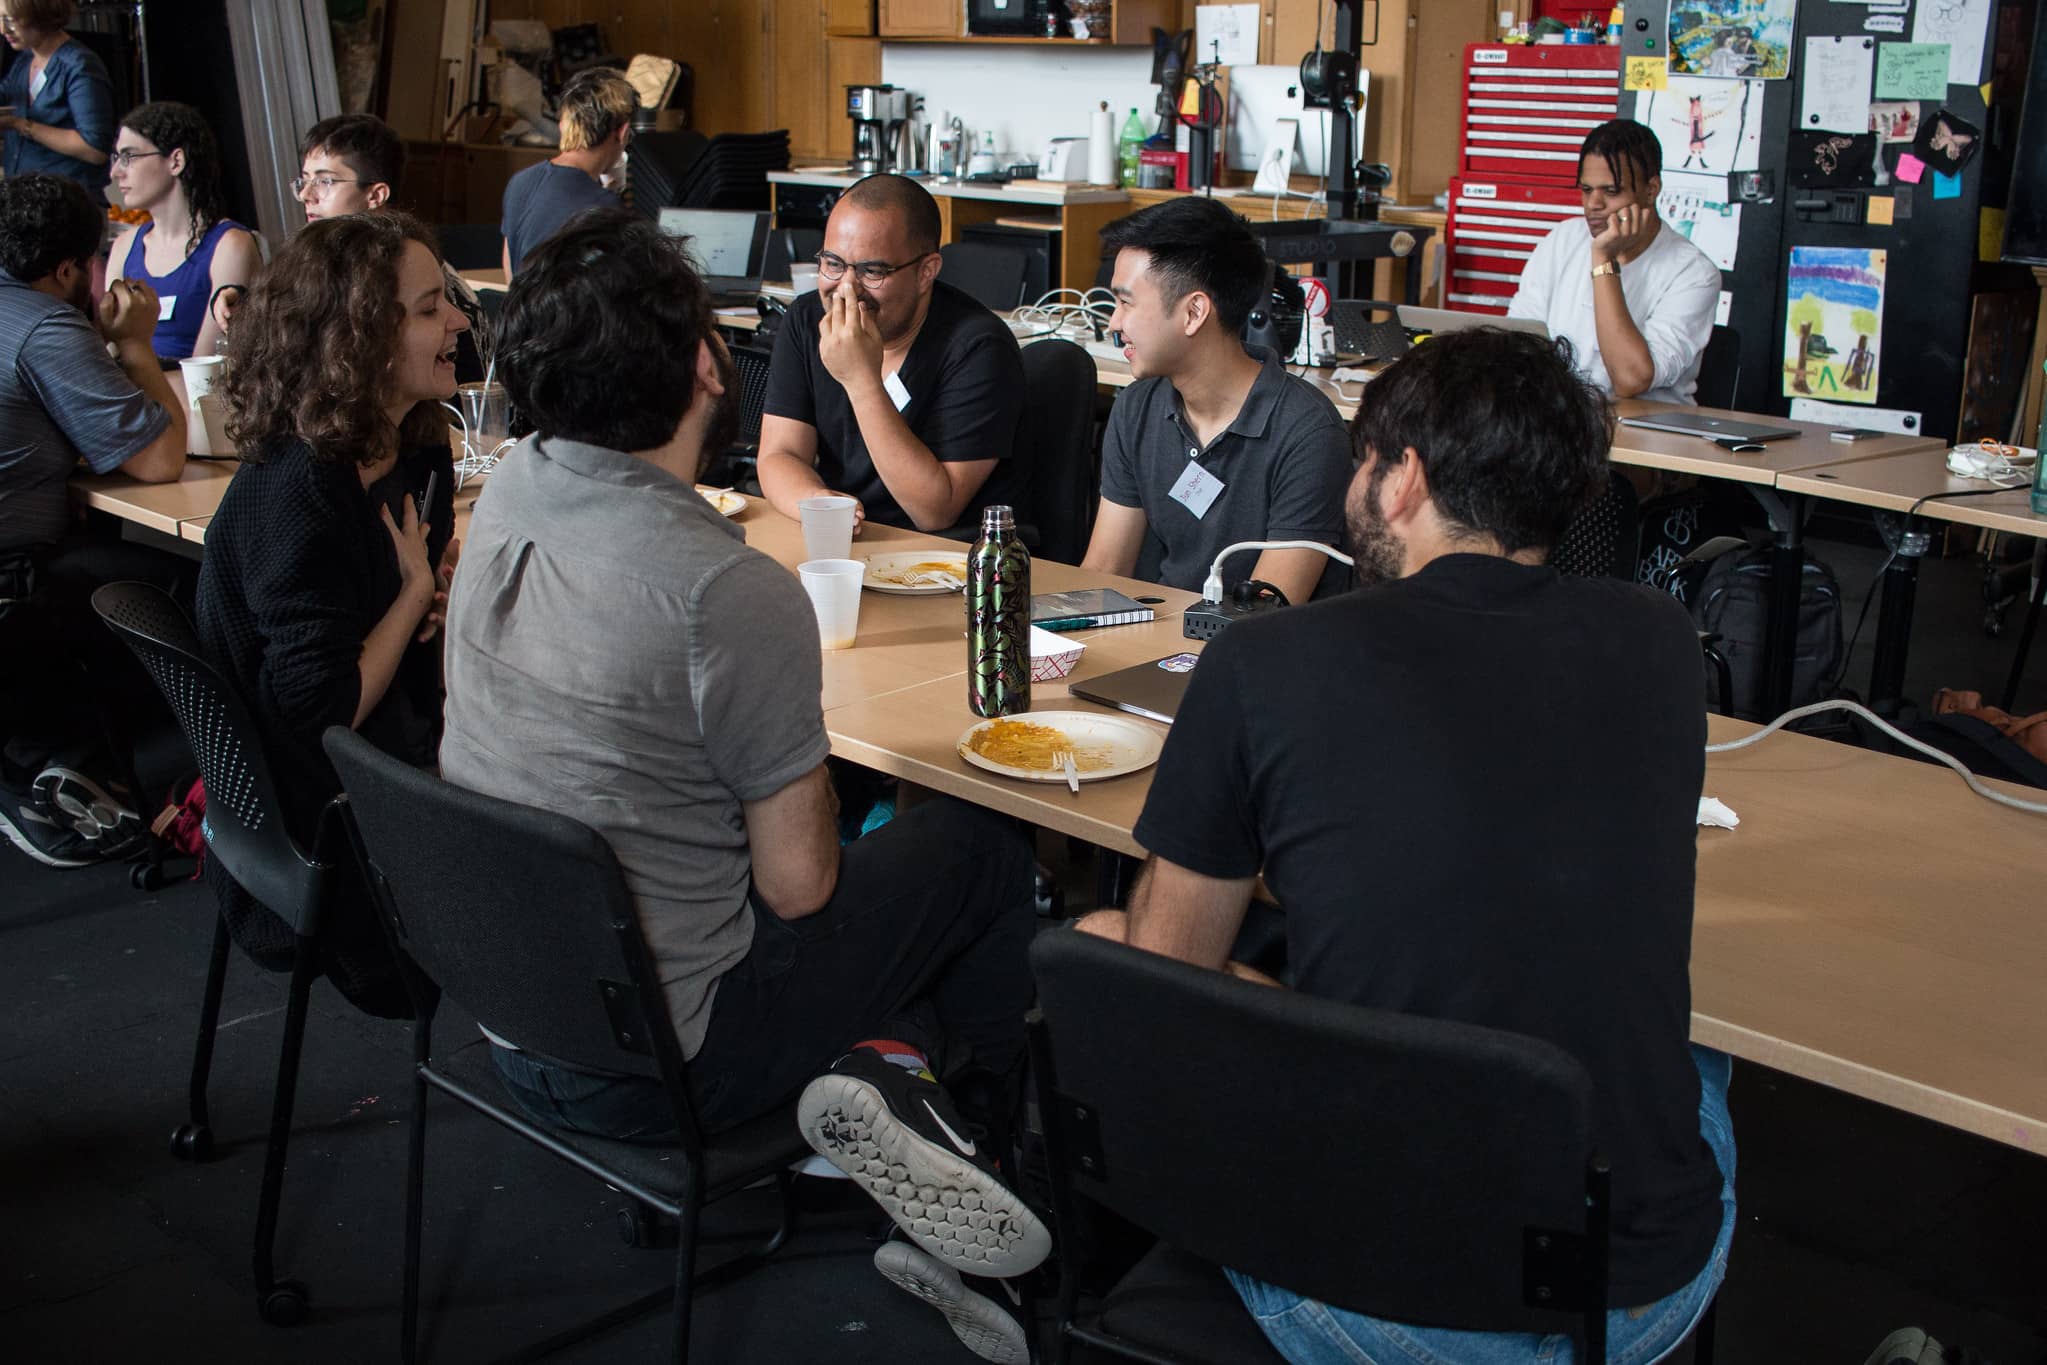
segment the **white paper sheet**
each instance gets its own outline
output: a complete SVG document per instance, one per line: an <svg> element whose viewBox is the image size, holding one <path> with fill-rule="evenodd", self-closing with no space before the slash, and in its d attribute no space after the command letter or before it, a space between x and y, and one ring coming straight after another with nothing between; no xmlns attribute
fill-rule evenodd
<svg viewBox="0 0 2047 1365"><path fill-rule="evenodd" d="M1725 176L1666 171L1657 201L1658 215L1712 258L1719 270L1734 270L1739 233L1740 205L1727 203L1727 184Z"/></svg>
<svg viewBox="0 0 2047 1365"><path fill-rule="evenodd" d="M1844 37L1810 37L1806 38L1802 101L1796 125L1800 131L1824 130L1856 134L1867 133L1872 94L1876 39L1859 35Z"/></svg>
<svg viewBox="0 0 2047 1365"><path fill-rule="evenodd" d="M1194 63L1216 62L1228 66L1249 65L1257 63L1261 13L1259 4L1200 5L1196 6L1196 34L1192 57Z"/></svg>
<svg viewBox="0 0 2047 1365"><path fill-rule="evenodd" d="M1767 83L1760 80L1732 80L1672 75L1664 90L1636 92L1635 118L1656 133L1663 149L1664 171L1698 171L1713 174L1759 169L1762 117Z"/></svg>
<svg viewBox="0 0 2047 1365"><path fill-rule="evenodd" d="M1918 0L1914 16L1913 41L1919 43L1946 43L1950 45L1949 66L1949 83L1974 86L1980 81L1992 0Z"/></svg>

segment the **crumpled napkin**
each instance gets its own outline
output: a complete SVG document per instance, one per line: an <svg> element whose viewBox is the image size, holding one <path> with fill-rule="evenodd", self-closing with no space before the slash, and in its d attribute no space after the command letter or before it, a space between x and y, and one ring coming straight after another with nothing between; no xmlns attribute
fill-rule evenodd
<svg viewBox="0 0 2047 1365"><path fill-rule="evenodd" d="M1697 813L1697 824L1704 826L1732 829L1740 824L1739 818L1733 810L1718 799L1708 796L1700 796Z"/></svg>

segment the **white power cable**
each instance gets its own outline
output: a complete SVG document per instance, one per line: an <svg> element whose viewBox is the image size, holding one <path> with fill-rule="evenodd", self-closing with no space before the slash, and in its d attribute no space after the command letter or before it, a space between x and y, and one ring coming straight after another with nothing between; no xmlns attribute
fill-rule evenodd
<svg viewBox="0 0 2047 1365"><path fill-rule="evenodd" d="M1223 600L1221 569L1224 562L1230 555L1245 549L1304 549L1317 551L1347 566L1355 567L1355 559L1321 542L1302 540L1280 541L1253 541L1241 542L1228 546L1215 557L1203 588L1203 602L1218 604Z"/></svg>
<svg viewBox="0 0 2047 1365"><path fill-rule="evenodd" d="M1997 791L1982 784L1976 776L1951 755L1906 735L1861 705L1839 699L1818 702L1786 712L1763 728L1738 740L1707 746L1705 752L1709 754L1735 751L1757 743L1792 721L1831 710L1844 710L1862 717L1902 744L1949 767L1960 776L1975 793L1988 800L2028 813L2047 814L2047 803L2026 801Z"/></svg>
<svg viewBox="0 0 2047 1365"><path fill-rule="evenodd" d="M1095 338L1097 328L1105 326L1116 305L1115 296L1108 290L1098 286L1085 291L1063 288L1049 291L1033 303L1017 308L1012 316L1016 324L1046 329L1043 334L1086 342Z"/></svg>

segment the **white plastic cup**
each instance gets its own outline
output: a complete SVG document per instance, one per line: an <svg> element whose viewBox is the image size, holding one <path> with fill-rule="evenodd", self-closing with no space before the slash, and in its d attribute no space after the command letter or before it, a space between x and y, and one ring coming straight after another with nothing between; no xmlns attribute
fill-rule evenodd
<svg viewBox="0 0 2047 1365"><path fill-rule="evenodd" d="M854 523L855 498L833 495L803 499L798 503L807 557L811 561L846 560L850 554Z"/></svg>
<svg viewBox="0 0 2047 1365"><path fill-rule="evenodd" d="M818 266L813 262L797 262L790 265L791 281L794 292L799 296L816 291L818 283Z"/></svg>
<svg viewBox="0 0 2047 1365"><path fill-rule="evenodd" d="M818 620L820 642L823 649L850 648L855 644L865 563L840 557L805 561L798 566L799 577L811 601Z"/></svg>
<svg viewBox="0 0 2047 1365"><path fill-rule="evenodd" d="M221 429L220 400L216 395L207 403L221 374L225 358L219 355L202 356L181 359L179 365L185 391L188 453L208 456L232 454L221 432L221 444L216 446L213 435Z"/></svg>

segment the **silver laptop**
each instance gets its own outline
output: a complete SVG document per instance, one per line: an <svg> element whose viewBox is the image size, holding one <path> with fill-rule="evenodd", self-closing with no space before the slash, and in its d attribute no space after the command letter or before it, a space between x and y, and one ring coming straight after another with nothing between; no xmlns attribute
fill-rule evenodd
<svg viewBox="0 0 2047 1365"><path fill-rule="evenodd" d="M1621 425L1700 437L1726 445L1758 443L1796 437L1799 433L1793 428L1772 426L1696 412L1678 411L1620 418Z"/></svg>
<svg viewBox="0 0 2047 1365"><path fill-rule="evenodd" d="M1509 331L1529 332L1546 338L1550 335L1546 324L1536 320L1511 318L1473 312L1432 308L1410 305L1398 305L1397 315L1400 325L1411 332L1439 334L1480 327L1493 327Z"/></svg>
<svg viewBox="0 0 2047 1365"><path fill-rule="evenodd" d="M675 208L662 208L658 215L658 226L668 234L689 239L689 248L704 273L704 284L716 302L751 302L760 290L762 265L771 217L765 212Z"/></svg>
<svg viewBox="0 0 2047 1365"><path fill-rule="evenodd" d="M1198 655L1183 652L1068 685L1071 695L1168 724L1172 722L1191 678Z"/></svg>

